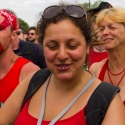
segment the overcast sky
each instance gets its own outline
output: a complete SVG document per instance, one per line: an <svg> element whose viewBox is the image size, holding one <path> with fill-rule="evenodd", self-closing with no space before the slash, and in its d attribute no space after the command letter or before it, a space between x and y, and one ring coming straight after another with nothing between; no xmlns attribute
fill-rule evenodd
<svg viewBox="0 0 125 125"><path fill-rule="evenodd" d="M0 0L0 7L1 9L5 8L6 9L10 9L14 11L17 15L18 17L22 19L29 24L29 26L37 25L36 24L39 18L39 13L41 12L47 7L51 5L58 4L60 0ZM125 5L125 0L104 0L107 1L114 6L120 6L124 7ZM63 0L64 2L71 3L80 3L89 2L89 1L93 4L96 0Z"/></svg>

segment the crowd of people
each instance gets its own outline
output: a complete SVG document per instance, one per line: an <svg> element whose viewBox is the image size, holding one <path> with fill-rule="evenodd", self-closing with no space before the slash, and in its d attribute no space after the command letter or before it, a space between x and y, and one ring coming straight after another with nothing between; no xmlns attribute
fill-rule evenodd
<svg viewBox="0 0 125 125"><path fill-rule="evenodd" d="M121 7L114 7L110 4L106 2L101 2L99 6L86 12L83 8L77 5L68 5L64 3L60 3L59 5L53 5L46 8L43 12L36 26L30 27L28 31L19 26L18 19L15 13L6 9L0 9L0 125L76 125L125 125L125 86L124 82L125 78L125 66L124 62L125 58L124 54L125 38L125 9Z"/></svg>

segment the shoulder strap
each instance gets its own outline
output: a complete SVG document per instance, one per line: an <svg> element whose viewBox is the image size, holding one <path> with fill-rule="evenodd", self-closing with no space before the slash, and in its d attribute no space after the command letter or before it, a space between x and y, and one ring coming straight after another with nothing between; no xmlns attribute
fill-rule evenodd
<svg viewBox="0 0 125 125"><path fill-rule="evenodd" d="M117 93L121 90L118 87L114 86L111 84L106 82L102 82L95 90L89 100L87 106L85 110L86 119L87 123L87 125L101 125L101 124L103 120L107 110L110 104L110 103L116 94Z"/></svg>
<svg viewBox="0 0 125 125"><path fill-rule="evenodd" d="M35 60L35 59L33 51L32 43L31 43L27 41L27 42L24 43L23 49L22 56L32 61L33 63Z"/></svg>
<svg viewBox="0 0 125 125"><path fill-rule="evenodd" d="M23 107L25 103L26 103L28 99L30 99L33 95L43 84L46 80L50 74L51 73L49 69L44 69L40 70L35 73L30 81L28 89L23 101L22 107Z"/></svg>
<svg viewBox="0 0 125 125"><path fill-rule="evenodd" d="M99 80L104 81L104 77L108 63L108 59L107 59L102 68L98 77L98 79L101 79Z"/></svg>

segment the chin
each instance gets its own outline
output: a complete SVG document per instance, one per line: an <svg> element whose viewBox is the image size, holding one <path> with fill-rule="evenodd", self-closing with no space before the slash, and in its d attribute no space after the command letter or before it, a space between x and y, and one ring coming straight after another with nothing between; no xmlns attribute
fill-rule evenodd
<svg viewBox="0 0 125 125"><path fill-rule="evenodd" d="M72 79L72 74L66 73L60 73L62 74L57 74L58 79L60 79L62 81L68 81Z"/></svg>

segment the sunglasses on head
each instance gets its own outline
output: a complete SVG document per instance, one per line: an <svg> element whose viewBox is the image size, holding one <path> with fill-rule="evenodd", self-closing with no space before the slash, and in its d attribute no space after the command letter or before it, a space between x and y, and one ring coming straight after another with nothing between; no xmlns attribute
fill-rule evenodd
<svg viewBox="0 0 125 125"><path fill-rule="evenodd" d="M51 6L45 9L43 13L43 17L46 18L51 18L57 15L61 10L65 10L66 13L70 16L76 18L83 18L81 17L86 16L86 12L85 11L82 7L75 5L71 5L64 7L59 6L55 5L53 6Z"/></svg>
<svg viewBox="0 0 125 125"><path fill-rule="evenodd" d="M36 33L28 33L28 35L32 35L32 36Z"/></svg>

